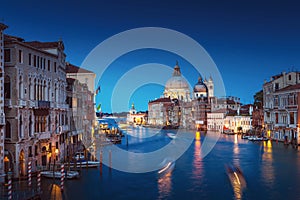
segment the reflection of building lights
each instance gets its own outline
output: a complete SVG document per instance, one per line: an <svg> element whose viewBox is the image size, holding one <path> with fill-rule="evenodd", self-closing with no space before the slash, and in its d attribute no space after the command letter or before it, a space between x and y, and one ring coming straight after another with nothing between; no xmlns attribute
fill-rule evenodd
<svg viewBox="0 0 300 200"><path fill-rule="evenodd" d="M238 142L238 135L236 133L234 136L234 143L237 144Z"/></svg>
<svg viewBox="0 0 300 200"><path fill-rule="evenodd" d="M195 139L198 140L200 140L201 136L199 131L197 131L195 135Z"/></svg>

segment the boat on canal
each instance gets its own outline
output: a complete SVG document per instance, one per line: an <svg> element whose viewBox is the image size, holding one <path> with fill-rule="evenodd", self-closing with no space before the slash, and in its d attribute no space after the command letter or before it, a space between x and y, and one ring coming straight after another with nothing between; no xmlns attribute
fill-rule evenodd
<svg viewBox="0 0 300 200"><path fill-rule="evenodd" d="M43 177L50 178L60 179L61 177L61 172L59 171L42 171L41 174ZM67 171L66 174L65 178L66 177L68 179L72 179L79 178L79 172L75 171Z"/></svg>
<svg viewBox="0 0 300 200"><path fill-rule="evenodd" d="M172 139L175 139L177 137L176 134L172 133L167 133L167 136Z"/></svg>
<svg viewBox="0 0 300 200"><path fill-rule="evenodd" d="M164 175L169 173L172 172L175 166L175 161L169 160L170 159L166 159L161 163L161 167L162 166L158 172L159 177L160 176L164 176Z"/></svg>
<svg viewBox="0 0 300 200"><path fill-rule="evenodd" d="M248 140L251 141L267 141L270 139L263 137L251 136L253 137L248 137Z"/></svg>
<svg viewBox="0 0 300 200"><path fill-rule="evenodd" d="M80 168L97 168L100 164L100 162L96 161L77 161L76 163L72 162L70 164L70 168L77 168L75 167ZM65 165L68 166L67 162Z"/></svg>

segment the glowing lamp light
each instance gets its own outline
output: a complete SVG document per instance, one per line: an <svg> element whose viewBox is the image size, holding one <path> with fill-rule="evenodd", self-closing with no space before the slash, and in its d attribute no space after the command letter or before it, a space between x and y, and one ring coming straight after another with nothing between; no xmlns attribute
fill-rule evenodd
<svg viewBox="0 0 300 200"><path fill-rule="evenodd" d="M200 132L198 130L195 134L195 139L199 141L201 137Z"/></svg>
<svg viewBox="0 0 300 200"><path fill-rule="evenodd" d="M56 155L60 152L59 151L58 149L55 149L55 153Z"/></svg>
<svg viewBox="0 0 300 200"><path fill-rule="evenodd" d="M5 156L4 161L5 162L9 162L9 160L7 156Z"/></svg>

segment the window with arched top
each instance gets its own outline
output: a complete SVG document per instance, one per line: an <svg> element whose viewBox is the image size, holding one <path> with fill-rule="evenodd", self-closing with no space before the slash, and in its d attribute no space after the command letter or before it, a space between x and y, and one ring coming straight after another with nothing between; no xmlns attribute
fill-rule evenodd
<svg viewBox="0 0 300 200"><path fill-rule="evenodd" d="M5 133L5 138L10 139L11 137L11 125L9 121L6 121L6 125L4 126L6 126Z"/></svg>
<svg viewBox="0 0 300 200"><path fill-rule="evenodd" d="M32 130L32 123L33 125L31 114L29 117L29 136L32 136L33 135Z"/></svg>
<svg viewBox="0 0 300 200"><path fill-rule="evenodd" d="M23 138L23 128L22 115L20 115L19 120L19 137L22 138Z"/></svg>
<svg viewBox="0 0 300 200"><path fill-rule="evenodd" d="M24 89L23 86L23 80L21 75L19 78L19 98L23 98L24 91L22 90Z"/></svg>
<svg viewBox="0 0 300 200"><path fill-rule="evenodd" d="M10 99L11 97L11 83L10 78L9 76L5 76L4 83L4 91L5 95L3 96L7 99Z"/></svg>

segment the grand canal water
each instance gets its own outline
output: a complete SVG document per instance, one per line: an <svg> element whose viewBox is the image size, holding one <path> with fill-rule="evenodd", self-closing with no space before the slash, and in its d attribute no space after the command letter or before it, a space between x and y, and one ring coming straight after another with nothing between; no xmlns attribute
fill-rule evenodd
<svg viewBox="0 0 300 200"><path fill-rule="evenodd" d="M207 135L216 133L201 133L201 140L194 140L191 145L183 155L177 160L174 168L171 172L164 175L159 175L157 171L145 173L128 173L115 170L110 170L107 166L103 166L101 172L99 168L93 169L83 170L81 179L76 180L68 180L65 184L65 190L61 197L65 199L172 199L279 199L300 199L300 155L299 151L275 141L259 142L252 142L236 136L221 135L217 143L207 156L203 158L199 156L204 139ZM143 152L151 151L160 148L173 140L167 136L166 131L162 131L157 134L144 138L148 134L152 134L151 129L144 129L141 135L141 130L137 129L127 130L130 134L127 147L125 137L119 147L130 151ZM246 188L242 191L237 188L233 188L226 173L224 165L233 164L240 166L242 170L247 184ZM45 180L43 184L53 184L52 180ZM51 193L45 192L45 199L51 197Z"/></svg>

